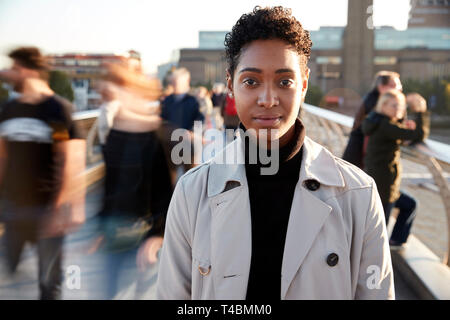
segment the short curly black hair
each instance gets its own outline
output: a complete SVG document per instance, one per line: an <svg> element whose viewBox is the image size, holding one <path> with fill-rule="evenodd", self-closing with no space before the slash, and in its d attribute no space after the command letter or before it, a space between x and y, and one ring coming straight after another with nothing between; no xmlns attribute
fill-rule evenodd
<svg viewBox="0 0 450 320"><path fill-rule="evenodd" d="M284 41L291 45L294 50L298 53L302 60L301 67L304 72L306 71L306 65L310 57L312 42L308 31L303 28L301 24L292 14L291 9L285 8L280 6L263 8L256 6L251 13L242 15L233 27L231 32L227 33L225 39L225 52L228 65L228 71L232 78L238 64L243 48L252 41L259 40L279 39Z"/></svg>

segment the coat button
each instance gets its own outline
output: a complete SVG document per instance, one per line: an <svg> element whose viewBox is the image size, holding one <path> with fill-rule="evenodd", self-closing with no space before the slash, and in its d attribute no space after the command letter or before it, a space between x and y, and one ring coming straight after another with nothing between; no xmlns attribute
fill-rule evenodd
<svg viewBox="0 0 450 320"><path fill-rule="evenodd" d="M307 188L308 189L312 191L315 191L320 188L320 184L317 180L311 179L305 181L305 185Z"/></svg>
<svg viewBox="0 0 450 320"><path fill-rule="evenodd" d="M337 254L336 253L332 253L328 255L327 260L327 264L332 267L336 266L338 262L339 258Z"/></svg>

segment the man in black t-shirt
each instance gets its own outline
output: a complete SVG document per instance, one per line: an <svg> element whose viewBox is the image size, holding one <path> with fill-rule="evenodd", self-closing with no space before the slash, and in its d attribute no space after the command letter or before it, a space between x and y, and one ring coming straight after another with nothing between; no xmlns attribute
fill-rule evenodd
<svg viewBox="0 0 450 320"><path fill-rule="evenodd" d="M72 105L67 100L55 95L48 85L45 61L37 48L18 48L8 55L13 59L12 69L0 72L0 78L12 83L21 96L4 104L0 109L0 218L5 226L4 241L6 245L6 259L10 271L14 272L20 260L20 256L26 242L36 243L39 261L39 283L41 299L60 299L62 275L62 248L64 235L69 228L73 228L84 220L84 212L80 213L74 206L73 198L80 205L79 195L85 196L83 192L71 193L72 200L66 191L75 185L67 177L72 176L79 178L84 165L84 158L76 163L72 160L75 153L84 153L83 143L75 144L79 150L74 151L72 140L80 137L71 118ZM77 216L73 217L73 212L77 212Z"/></svg>

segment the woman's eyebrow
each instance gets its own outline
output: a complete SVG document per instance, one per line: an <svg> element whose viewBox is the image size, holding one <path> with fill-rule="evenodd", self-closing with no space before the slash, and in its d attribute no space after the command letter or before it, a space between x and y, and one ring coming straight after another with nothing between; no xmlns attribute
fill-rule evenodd
<svg viewBox="0 0 450 320"><path fill-rule="evenodd" d="M262 70L257 68L247 67L249 68L245 68L239 71L239 73L248 72L262 73Z"/></svg>
<svg viewBox="0 0 450 320"><path fill-rule="evenodd" d="M257 68L249 67L247 68L245 68L239 71L239 73L248 72L262 73L262 70ZM283 68L275 71L276 74L283 73L295 73L295 71L291 69L287 68Z"/></svg>
<svg viewBox="0 0 450 320"><path fill-rule="evenodd" d="M294 70L287 68L283 68L285 69L279 69L274 72L276 73L295 73Z"/></svg>

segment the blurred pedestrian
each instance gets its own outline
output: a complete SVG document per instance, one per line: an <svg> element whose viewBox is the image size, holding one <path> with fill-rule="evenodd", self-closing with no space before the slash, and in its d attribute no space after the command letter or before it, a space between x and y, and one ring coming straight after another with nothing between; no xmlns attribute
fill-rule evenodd
<svg viewBox="0 0 450 320"><path fill-rule="evenodd" d="M419 94L414 92L406 94L406 101L408 113L408 118L416 123L421 123L423 134L419 135L416 139L409 141L410 144L413 144L421 142L428 138L430 131L430 113L427 108L426 100Z"/></svg>
<svg viewBox="0 0 450 320"><path fill-rule="evenodd" d="M363 152L364 136L361 130L361 125L366 116L371 112L377 103L379 96L388 90L393 89L402 90L402 86L400 81L400 77L398 73L390 71L380 71L375 76L372 90L363 98L363 102L356 114L355 117L352 130L349 137L348 143L342 157L345 160L361 168L364 168L363 159L364 155Z"/></svg>
<svg viewBox="0 0 450 320"><path fill-rule="evenodd" d="M105 99L117 103L111 129L107 137L104 151L106 171L103 207L99 215L102 236L97 240L91 252L99 246L106 255L106 298L111 299L116 297L121 287L119 279L124 276L128 285L137 282L139 292L143 283L142 279L148 266L156 262L156 254L162 243L166 213L172 193L172 186L167 161L159 134L161 123L159 103L157 101L161 92L159 81L148 78L136 70L131 70L126 66L111 64L108 68L103 91ZM142 270L142 274L126 277L127 270Z"/></svg>
<svg viewBox="0 0 450 320"><path fill-rule="evenodd" d="M400 144L405 140L414 140L424 138L423 123L427 121L427 115L424 108L417 109L417 123L411 120L406 120L406 110L405 97L400 91L393 89L381 94L374 109L362 123L362 133L367 136L367 146L364 160L366 172L373 177L377 185L385 213L386 224L388 223L391 211L395 207L400 209L390 240L390 246L400 246L406 242L415 216L416 202L414 198L400 191L400 187L402 170L400 158Z"/></svg>
<svg viewBox="0 0 450 320"><path fill-rule="evenodd" d="M192 131L194 126L194 121L204 121L204 117L200 110L200 106L196 98L189 94L190 86L190 74L188 70L184 68L174 70L170 77L170 82L173 87L173 93L167 97L163 102L162 107L161 117L177 128L181 128Z"/></svg>
<svg viewBox="0 0 450 320"><path fill-rule="evenodd" d="M225 84L221 83L216 83L213 85L211 98L213 105L213 107L219 107L223 106L226 95L225 92Z"/></svg>
<svg viewBox="0 0 450 320"><path fill-rule="evenodd" d="M4 237L7 263L10 271L14 272L19 264L21 254L26 243L30 242L37 245L39 269L39 286L41 299L61 299L62 266L64 234L74 230L83 223L85 218L84 205L85 185L83 176L86 144L81 138L76 126L71 117L72 107L70 102L56 95L48 85L48 66L39 49L32 47L22 47L12 51L9 56L13 61L12 69L0 72L0 78L12 83L21 96L6 103L0 110L0 141L2 152L0 164L1 203L0 216L6 225Z"/></svg>
<svg viewBox="0 0 450 320"><path fill-rule="evenodd" d="M178 142L171 141L172 132L177 129L184 129L189 139L183 139L186 146L183 150L191 150L188 163L185 162L182 166L170 161L170 167L173 185L175 184L179 176L183 173L187 171L195 165L194 144L194 138L202 139L199 137L194 137L194 122L199 121L203 123L205 119L204 115L200 111L200 106L198 101L193 95L189 94L190 88L190 72L185 68L180 68L173 71L170 75L169 80L173 88L173 93L165 98L162 104L161 118L166 121L163 128L166 132L165 134L168 144L166 150L166 155L167 153L172 161L172 152L173 148Z"/></svg>
<svg viewBox="0 0 450 320"><path fill-rule="evenodd" d="M212 115L213 117L213 106L210 96L209 98L209 93L206 87L201 86L196 88L195 87L194 93L197 100L199 104L199 109L200 111L203 115L205 120L204 120L206 127L205 129L209 129L213 127L213 123L212 125L213 120Z"/></svg>

